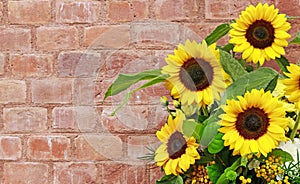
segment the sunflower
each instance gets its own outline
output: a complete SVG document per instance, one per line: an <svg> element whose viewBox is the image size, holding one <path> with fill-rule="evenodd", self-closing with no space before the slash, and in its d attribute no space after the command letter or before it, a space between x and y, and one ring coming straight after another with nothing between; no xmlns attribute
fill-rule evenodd
<svg viewBox="0 0 300 184"><path fill-rule="evenodd" d="M290 24L286 20L285 14L278 14L278 9L274 9L274 5L268 6L267 3L263 5L260 3L255 7L252 5L249 6L244 10L236 21L236 22L231 24L232 28L229 33L230 38L229 43L235 44L234 51L237 52L242 52L242 58L255 63L259 62L262 66L265 60L275 59L276 57L280 58L282 54L285 55L284 47L288 45L287 39L291 36L286 32L291 28Z"/></svg>
<svg viewBox="0 0 300 184"><path fill-rule="evenodd" d="M272 96L270 91L266 92L262 89L260 90L254 89L250 92L246 92L243 98L241 95L236 98L239 100L227 100L227 105L222 107L225 113L219 116L221 119L219 123L222 127L218 130L224 134L223 138L225 146L230 146L229 149L233 149L233 155L239 154L243 156L250 153L257 153L258 155L262 154L265 156L282 141L286 141L285 133L285 129L290 121L285 116L285 110L283 107L283 103L280 103L278 99Z"/></svg>
<svg viewBox="0 0 300 184"><path fill-rule="evenodd" d="M291 102L295 102L298 109L299 109L300 99L300 66L299 66L295 64L289 64L291 65L287 67L287 69L289 72L284 73L288 78L284 80L283 79L283 84L286 86L285 91L286 95L288 96L288 100Z"/></svg>
<svg viewBox="0 0 300 184"><path fill-rule="evenodd" d="M177 175L186 171L189 169L190 165L195 163L195 159L201 159L197 149L199 145L196 141L194 137L186 137L182 132L182 124L185 117L181 110L177 110L175 119L169 114L167 125L166 123L156 134L158 138L162 143L158 148L155 153L155 157L154 159L158 166L163 167L164 170L167 176L171 174Z"/></svg>
<svg viewBox="0 0 300 184"><path fill-rule="evenodd" d="M166 60L167 65L162 68L162 73L168 75L166 87L171 90L171 95L180 98L181 103L190 105L194 104L198 104L200 106L205 104L208 105L212 103L214 98L220 100L220 92L224 91L226 86L223 80L223 76L222 69L214 53L215 47L214 45L208 47L205 41L198 45L195 41L191 42L188 39L185 44L186 45L179 44L178 49L175 50L173 55L170 54Z"/></svg>

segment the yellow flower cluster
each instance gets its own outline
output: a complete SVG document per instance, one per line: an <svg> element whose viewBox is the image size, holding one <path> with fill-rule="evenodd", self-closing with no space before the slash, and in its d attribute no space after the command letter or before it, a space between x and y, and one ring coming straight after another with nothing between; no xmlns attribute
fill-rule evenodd
<svg viewBox="0 0 300 184"><path fill-rule="evenodd" d="M245 178L244 176L240 176L239 179L242 183L243 184L251 183L252 179L251 181L251 178Z"/></svg>
<svg viewBox="0 0 300 184"><path fill-rule="evenodd" d="M185 182L185 184L212 184L212 180L211 182L210 179L208 175L208 172L205 166L201 165L193 165L191 174L189 172L188 178ZM215 162L210 162L212 163L208 163L207 166L215 164Z"/></svg>
<svg viewBox="0 0 300 184"><path fill-rule="evenodd" d="M277 158L273 155L271 156L269 156L265 163L260 166L259 165L256 169L255 167L256 177L260 178L264 178L268 183L277 184L283 184L281 183L289 184L288 179L288 177L284 177L286 178L282 181L282 180L277 181L276 176L278 176L283 175L284 171L285 170L281 168L281 166L283 163L280 157L277 157Z"/></svg>

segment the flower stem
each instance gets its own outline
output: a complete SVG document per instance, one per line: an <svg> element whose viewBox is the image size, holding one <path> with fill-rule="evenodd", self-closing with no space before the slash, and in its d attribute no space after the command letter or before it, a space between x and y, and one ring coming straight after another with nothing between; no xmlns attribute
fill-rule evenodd
<svg viewBox="0 0 300 184"><path fill-rule="evenodd" d="M300 120L300 114L298 109L296 115L297 113L297 116L296 121L293 129L290 136L290 139L293 141L294 138L298 129L299 124Z"/></svg>

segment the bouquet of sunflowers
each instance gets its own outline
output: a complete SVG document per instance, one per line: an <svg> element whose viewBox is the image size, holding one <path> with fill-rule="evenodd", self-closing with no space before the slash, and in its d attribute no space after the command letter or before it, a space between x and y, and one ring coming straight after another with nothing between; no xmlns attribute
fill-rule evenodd
<svg viewBox="0 0 300 184"><path fill-rule="evenodd" d="M255 6L251 5L246 8L235 21L230 24L222 24L218 27L200 43L188 40L183 44L179 44L174 53L167 56L165 66L157 70L148 70L132 75L120 74L116 80L109 88L105 94L105 98L115 95L141 81L146 81L140 87L128 93L125 100L116 110L126 103L132 94L136 91L158 83L163 82L170 93L170 97L163 96L160 100L169 113L166 123L156 133L157 138L161 141L161 145L146 157L153 159L165 174L157 183L191 184L210 183L216 184L237 183L289 183L300 184L300 143L298 130L300 118L300 66L288 62L285 56L285 47L291 44L300 44L300 33L293 39L288 32L291 26L287 19L293 18L279 13L273 5L259 3ZM223 46L216 45L216 41L229 33L229 43ZM264 65L264 63L274 59L279 66L280 72Z"/></svg>

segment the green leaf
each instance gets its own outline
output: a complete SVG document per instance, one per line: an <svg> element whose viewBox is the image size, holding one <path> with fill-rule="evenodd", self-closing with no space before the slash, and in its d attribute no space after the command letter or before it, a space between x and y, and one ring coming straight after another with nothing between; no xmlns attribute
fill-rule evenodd
<svg viewBox="0 0 300 184"><path fill-rule="evenodd" d="M220 25L209 35L205 38L205 40L208 46L209 45L210 45L214 43L227 34L231 28L230 24L222 24Z"/></svg>
<svg viewBox="0 0 300 184"><path fill-rule="evenodd" d="M291 44L296 44L300 45L300 30L296 35L294 39L289 42Z"/></svg>
<svg viewBox="0 0 300 184"><path fill-rule="evenodd" d="M243 76L243 75L248 73L240 63L239 61L235 59L228 53L226 51L220 50L220 60L223 68L225 72L231 76L233 80L237 80L239 77Z"/></svg>
<svg viewBox="0 0 300 184"><path fill-rule="evenodd" d="M183 180L181 176L179 174L178 176L172 175L165 175L158 181L156 181L156 184L183 184Z"/></svg>
<svg viewBox="0 0 300 184"><path fill-rule="evenodd" d="M267 87L266 86L265 91L268 91L273 92L277 84L278 79L279 75L278 75L272 80L271 80Z"/></svg>
<svg viewBox="0 0 300 184"><path fill-rule="evenodd" d="M221 49L227 52L231 52L229 51L233 50L234 46L234 44L229 43L227 44Z"/></svg>
<svg viewBox="0 0 300 184"><path fill-rule="evenodd" d="M250 91L253 89L265 89L270 85L271 81L278 77L279 73L274 70L270 68L263 67L251 72L244 75L234 82L227 88L221 101L221 105L226 103L226 99L236 99L237 96L242 96L246 91Z"/></svg>
<svg viewBox="0 0 300 184"><path fill-rule="evenodd" d="M182 125L183 132L186 136L190 137L193 136L198 142L200 139L201 135L200 135L202 131L203 127L203 125L194 121L192 121L186 120L188 121L184 121L183 126Z"/></svg>
<svg viewBox="0 0 300 184"><path fill-rule="evenodd" d="M107 90L105 94L104 99L104 101L107 97L116 95L130 87L132 85L140 81L144 80L148 80L160 77L160 78L164 78L166 77L161 74L161 70L160 69L157 69L153 70L149 70L134 74L120 74L116 80L111 85Z"/></svg>
<svg viewBox="0 0 300 184"><path fill-rule="evenodd" d="M289 162L294 161L294 160L290 153L287 152L280 149L273 149L273 151L268 154L269 156L274 155L275 157L279 157L279 155L284 163L286 162Z"/></svg>
<svg viewBox="0 0 300 184"><path fill-rule="evenodd" d="M287 67L288 66L290 65L289 62L286 57L282 56L279 58L275 58L275 60L279 66L282 72L288 72Z"/></svg>
<svg viewBox="0 0 300 184"><path fill-rule="evenodd" d="M207 166L206 168L208 172L209 177L212 182L212 183L216 183L218 179L222 173L223 172L222 169L222 165L218 164L214 164L214 165Z"/></svg>
<svg viewBox="0 0 300 184"><path fill-rule="evenodd" d="M125 95L125 99L122 102L114 111L111 115L115 115L115 113L125 105L129 100L132 94L133 94L137 91L145 88L150 86L161 82L165 80L165 77L161 75L162 76L159 76L147 82L138 88L133 90L129 92Z"/></svg>
<svg viewBox="0 0 300 184"><path fill-rule="evenodd" d="M224 147L224 141L222 139L223 135L222 133L218 133L212 140L209 144L208 147L208 149L209 153L214 154L219 153Z"/></svg>

